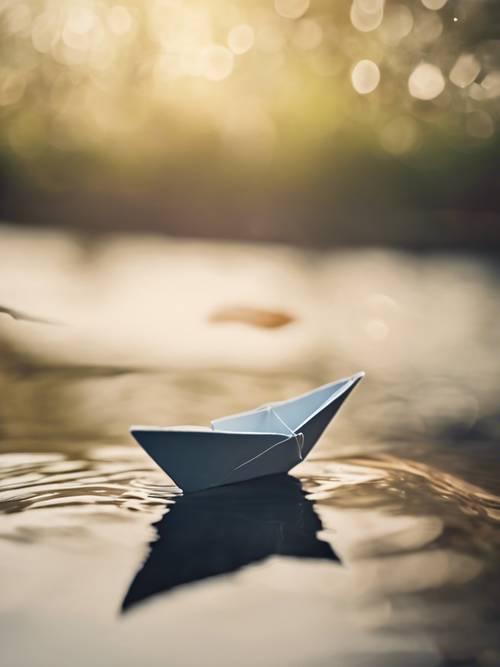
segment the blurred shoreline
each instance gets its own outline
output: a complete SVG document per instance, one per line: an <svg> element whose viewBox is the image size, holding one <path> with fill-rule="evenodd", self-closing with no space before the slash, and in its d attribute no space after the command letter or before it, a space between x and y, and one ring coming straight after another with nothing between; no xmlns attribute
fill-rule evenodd
<svg viewBox="0 0 500 667"><path fill-rule="evenodd" d="M186 207L181 216L174 216L168 202L162 207L130 194L114 198L87 197L77 193L50 198L26 197L24 203L11 210L5 201L0 209L3 219L8 219L19 228L41 230L55 228L71 232L92 244L115 233L125 232L137 236L161 235L165 238L193 240L235 241L268 244L283 244L305 248L356 248L384 247L419 252L458 252L500 254L500 216L492 211L433 210L428 211L369 209L336 215L334 220L328 222L314 216L305 223L307 215L301 216L300 209L276 211L271 215L264 210L237 211L238 225L230 225L215 204L208 215L196 221L197 212ZM141 228L136 224L141 219Z"/></svg>

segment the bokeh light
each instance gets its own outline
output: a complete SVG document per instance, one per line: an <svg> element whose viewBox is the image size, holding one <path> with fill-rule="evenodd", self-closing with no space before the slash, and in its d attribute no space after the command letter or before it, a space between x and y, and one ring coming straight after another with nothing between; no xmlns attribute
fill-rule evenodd
<svg viewBox="0 0 500 667"><path fill-rule="evenodd" d="M418 127L415 121L410 116L403 116L392 119L384 128L381 133L381 144L387 152L396 155L400 155L405 153L412 149L417 142L418 136Z"/></svg>
<svg viewBox="0 0 500 667"><path fill-rule="evenodd" d="M362 32L370 32L379 27L383 19L383 10L384 4L378 0L371 2L367 0L354 0L351 6L350 17L353 26L358 30Z"/></svg>
<svg viewBox="0 0 500 667"><path fill-rule="evenodd" d="M229 32L228 37L228 45L232 52L236 54L242 54L247 52L253 47L255 39L253 28L246 24L235 25Z"/></svg>
<svg viewBox="0 0 500 667"><path fill-rule="evenodd" d="M422 0L422 4L427 8L431 10L439 10L443 8L447 2L447 0Z"/></svg>
<svg viewBox="0 0 500 667"><path fill-rule="evenodd" d="M353 69L351 76L353 88L360 94L367 94L373 92L378 86L380 79L380 72L378 66L373 61L367 60L362 60L357 63Z"/></svg>
<svg viewBox="0 0 500 667"><path fill-rule="evenodd" d="M411 33L414 24L413 15L406 5L400 4L394 4L386 9L380 31L381 38L384 42L391 45L396 45L405 37Z"/></svg>
<svg viewBox="0 0 500 667"><path fill-rule="evenodd" d="M431 100L437 97L443 92L445 85L445 81L441 71L438 66L427 63L421 63L414 69L409 78L408 83L408 87L411 95L417 99L426 100Z"/></svg>
<svg viewBox="0 0 500 667"><path fill-rule="evenodd" d="M309 0L275 0L275 7L278 14L284 18L293 19L297 19L304 15L308 9L310 4Z"/></svg>
<svg viewBox="0 0 500 667"><path fill-rule="evenodd" d="M429 44L436 41L442 34L443 30L443 23L438 13L430 12L426 12L419 15L415 23L414 34L417 39L422 45Z"/></svg>
<svg viewBox="0 0 500 667"><path fill-rule="evenodd" d="M41 0L35 1L2 0L0 7L0 153L11 163L36 173L43 188L48 187L47 164L58 165L69 151L75 158L64 172L82 183L84 164L120 165L120 169L142 174L144 165L170 173L194 171L203 165L236 161L271 164L277 180L320 166L324 149L332 160L338 152L336 133L346 138L354 123L361 137L383 155L410 155L429 148L431 134L458 133L463 142L494 140L500 114L500 42L492 37L484 11L470 0L453 9L461 21L454 25L450 6L441 0L352 0L348 4L306 0L240 1L217 0L207 4L200 0L140 2L136 0ZM369 95L369 111L355 100Z"/></svg>
<svg viewBox="0 0 500 667"><path fill-rule="evenodd" d="M484 92L484 96L489 99L492 99L500 97L500 70L496 70L487 74L484 78L481 84L482 88Z"/></svg>
<svg viewBox="0 0 500 667"><path fill-rule="evenodd" d="M494 132L494 125L491 116L487 113L483 111L474 111L467 114L466 119L466 127L469 134L473 137L484 139L486 139L492 136Z"/></svg>
<svg viewBox="0 0 500 667"><path fill-rule="evenodd" d="M107 17L107 24L112 33L119 35L125 35L131 29L133 22L132 16L129 10L122 5L115 5L110 10Z"/></svg>
<svg viewBox="0 0 500 667"><path fill-rule="evenodd" d="M234 63L234 56L230 50L220 45L215 45L208 48L204 53L205 65L205 75L209 80L216 81L221 81L230 75L233 69Z"/></svg>
<svg viewBox="0 0 500 667"><path fill-rule="evenodd" d="M475 80L479 73L481 68L477 58L472 54L462 54L456 61L451 70L449 78L456 85L461 88L464 88L468 86Z"/></svg>

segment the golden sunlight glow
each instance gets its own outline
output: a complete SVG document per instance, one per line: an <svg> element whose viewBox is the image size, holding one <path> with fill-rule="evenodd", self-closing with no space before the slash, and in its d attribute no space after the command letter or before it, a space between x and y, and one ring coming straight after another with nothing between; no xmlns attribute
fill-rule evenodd
<svg viewBox="0 0 500 667"><path fill-rule="evenodd" d="M419 123L426 110L417 100L433 100L440 96L434 110L439 127L460 127L464 138L493 136L500 113L496 100L500 97L500 41L484 37L466 39L474 18L454 24L442 9L444 0L425 0L411 4L401 0L352 0L348 3L312 3L308 0L281 0L234 3L229 0L150 0L146 4L137 0L0 0L0 108L2 112L0 144L23 160L45 145L55 150L84 150L118 159L129 153L133 162L153 154L174 159L181 145L197 151L200 136L245 159L280 157L290 165L288 150L297 151L305 160L317 150L318 142L350 123L353 112L384 151L398 156L424 144L426 127ZM373 93L368 114L351 105L355 96ZM162 142L152 139L159 133L166 138ZM431 54L433 64L420 62ZM382 62L384 86L380 84Z"/></svg>

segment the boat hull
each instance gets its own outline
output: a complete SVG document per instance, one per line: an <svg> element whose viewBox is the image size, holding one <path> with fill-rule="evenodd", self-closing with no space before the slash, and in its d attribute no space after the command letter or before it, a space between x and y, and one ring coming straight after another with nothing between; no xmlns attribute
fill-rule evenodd
<svg viewBox="0 0 500 667"><path fill-rule="evenodd" d="M292 468L299 460L295 438L283 438L283 434L249 434L227 433L212 431L201 432L148 430L132 429L131 433L143 448L164 472L186 493L246 480L265 475L286 472Z"/></svg>

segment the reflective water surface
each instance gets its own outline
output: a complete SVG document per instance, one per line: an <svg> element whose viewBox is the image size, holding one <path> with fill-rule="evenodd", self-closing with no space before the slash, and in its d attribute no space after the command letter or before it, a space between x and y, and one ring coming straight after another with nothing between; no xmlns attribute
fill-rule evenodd
<svg viewBox="0 0 500 667"><path fill-rule="evenodd" d="M491 259L468 257L418 257L389 252L319 253L195 244L162 247L172 262L163 264L158 241L136 246L122 240L85 250L69 238L54 238L45 246L50 258L34 250L47 239L19 238L8 229L1 239L12 249L0 269L0 304L66 323L60 326L0 319L0 642L3 664L13 667L67 665L290 665L320 667L495 666L500 664L500 480L498 386L499 277ZM368 374L309 458L287 477L269 478L185 497L133 442L126 431L130 423L207 424L210 419L292 395L363 368ZM213 323L209 313L243 296L246 304L288 311L295 321L272 331L239 323ZM19 267L8 257L24 243L31 264ZM149 287L160 282L166 289L148 306ZM176 276L183 307L167 290ZM139 320L126 310L129 301L142 311ZM193 284L187 277L189 266L197 276Z"/></svg>
<svg viewBox="0 0 500 667"><path fill-rule="evenodd" d="M337 559L328 542L318 539L321 523L310 501L305 498L299 481L288 475L282 474L266 477L186 495L179 498L171 510L154 526L157 533L150 547L150 552L145 563L134 579L124 600L124 609L150 596L186 584L210 577L233 572L242 567L275 555L303 558Z"/></svg>

